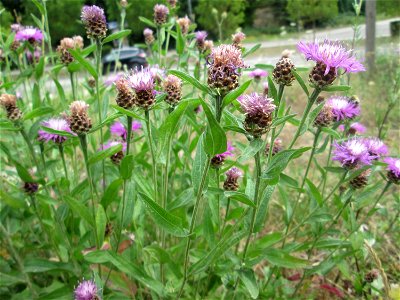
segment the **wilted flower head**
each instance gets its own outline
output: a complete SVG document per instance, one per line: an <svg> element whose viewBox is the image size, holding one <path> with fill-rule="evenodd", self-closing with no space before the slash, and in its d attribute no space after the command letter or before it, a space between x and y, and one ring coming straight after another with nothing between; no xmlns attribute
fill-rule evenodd
<svg viewBox="0 0 400 300"><path fill-rule="evenodd" d="M71 114L68 118L67 120L69 124L72 131L78 134L83 134L88 132L92 126L92 124L91 120L88 116L87 110L88 110L89 105L87 104L83 101L75 101L70 104L70 108Z"/></svg>
<svg viewBox="0 0 400 300"><path fill-rule="evenodd" d="M238 169L239 168L233 167L226 172L226 179L223 186L224 188L224 190L231 191L235 191L239 188L238 179L242 176L242 172Z"/></svg>
<svg viewBox="0 0 400 300"><path fill-rule="evenodd" d="M16 33L24 29L25 27L23 25L16 23L14 24L13 24L9 27L11 27L11 31L15 33Z"/></svg>
<svg viewBox="0 0 400 300"><path fill-rule="evenodd" d="M314 126L319 127L328 127L332 122L334 118L333 114L332 109L330 106L325 104L321 110L318 114L314 121Z"/></svg>
<svg viewBox="0 0 400 300"><path fill-rule="evenodd" d="M377 157L388 154L388 149L386 145L378 138L367 138L363 139L364 142L367 147L370 154Z"/></svg>
<svg viewBox="0 0 400 300"><path fill-rule="evenodd" d="M106 36L107 29L106 18L103 9L95 5L89 6L85 5L82 9L81 14L81 19L86 28L86 31L88 38L96 38L94 39L103 38Z"/></svg>
<svg viewBox="0 0 400 300"><path fill-rule="evenodd" d="M147 45L151 45L154 41L155 39L153 34L153 30L149 29L150 28L145 28L143 32L144 38L145 38L145 42Z"/></svg>
<svg viewBox="0 0 400 300"><path fill-rule="evenodd" d="M16 121L22 118L22 114L21 110L17 107L17 99L15 95L7 94L2 94L0 97L0 105L5 109L7 114L7 118L12 121Z"/></svg>
<svg viewBox="0 0 400 300"><path fill-rule="evenodd" d="M72 132L67 121L65 119L61 118L52 118L47 121L42 122L42 125L49 128L60 131L63 131L71 133ZM45 130L39 130L38 133L38 138L40 141L47 142L52 141L60 144L66 141L67 137L60 135L44 131Z"/></svg>
<svg viewBox="0 0 400 300"><path fill-rule="evenodd" d="M182 80L177 77L173 75L168 75L164 81L163 84L163 88L164 90L167 94L165 101L172 106L175 106L181 100L182 96Z"/></svg>
<svg viewBox="0 0 400 300"><path fill-rule="evenodd" d="M260 69L256 69L248 73L248 76L251 78L253 78L258 81L262 79L261 78L268 76L268 72L264 70Z"/></svg>
<svg viewBox="0 0 400 300"><path fill-rule="evenodd" d="M180 28L183 35L186 35L188 33L189 29L189 27L191 23L190 19L186 16L183 18L179 18L177 21L178 24Z"/></svg>
<svg viewBox="0 0 400 300"><path fill-rule="evenodd" d="M74 293L74 299L77 300L96 300L97 298L97 292L98 292L96 284L91 280L83 280L78 286L75 290Z"/></svg>
<svg viewBox="0 0 400 300"><path fill-rule="evenodd" d="M347 133L351 135L360 134L365 133L366 131L366 127L360 123L358 122L354 122L356 123L352 123L349 128ZM343 132L345 129L345 128L344 124L341 124L338 128L339 130Z"/></svg>
<svg viewBox="0 0 400 300"><path fill-rule="evenodd" d="M324 42L320 43L317 41L310 43L299 42L298 46L298 50L304 54L307 60L312 60L318 63L323 63L325 66L325 70L324 75L328 74L331 68L334 69L335 75L336 75L339 68L343 69L347 72L356 73L356 72L365 71L364 67L353 55L352 51L347 49L339 42L335 42L325 39Z"/></svg>
<svg viewBox="0 0 400 300"><path fill-rule="evenodd" d="M15 39L18 41L22 42L27 41L31 44L39 43L43 40L43 36L42 31L37 28L31 27L27 27L23 29L18 31L16 34Z"/></svg>
<svg viewBox="0 0 400 300"><path fill-rule="evenodd" d="M127 130L123 124L121 122L117 121L111 125L110 130L111 134L120 137L124 140L128 139L127 138ZM132 124L132 132L139 131L142 127L141 123L137 121L133 121Z"/></svg>
<svg viewBox="0 0 400 300"><path fill-rule="evenodd" d="M239 48L239 50L242 46L241 43L246 37L246 35L242 32L238 32L232 35L232 42L234 46Z"/></svg>
<svg viewBox="0 0 400 300"><path fill-rule="evenodd" d="M334 144L335 148L333 154L334 152L333 160L339 161L342 165L344 167L348 169L352 169L356 167L360 167L364 165L370 165L372 161L377 157L370 154L367 147L362 139L358 138L353 138L340 144L336 142Z"/></svg>
<svg viewBox="0 0 400 300"><path fill-rule="evenodd" d="M334 120L337 121L341 121L345 119L351 119L359 115L360 113L360 107L356 104L351 101L350 102L348 97L338 96L331 96L327 101L327 105L331 107L334 116Z"/></svg>
<svg viewBox="0 0 400 300"><path fill-rule="evenodd" d="M390 181L396 184L399 184L400 182L400 158L388 157L384 159L384 162L388 164L387 168L388 174L387 176L389 180Z"/></svg>
<svg viewBox="0 0 400 300"><path fill-rule="evenodd" d="M169 13L169 9L164 5L160 4L156 4L154 7L154 21L158 26L165 24L167 20L167 17Z"/></svg>

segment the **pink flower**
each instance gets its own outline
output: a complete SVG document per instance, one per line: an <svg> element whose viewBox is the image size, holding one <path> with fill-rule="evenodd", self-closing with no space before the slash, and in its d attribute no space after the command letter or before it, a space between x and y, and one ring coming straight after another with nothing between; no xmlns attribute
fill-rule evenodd
<svg viewBox="0 0 400 300"><path fill-rule="evenodd" d="M340 121L346 119L351 119L359 115L360 113L360 108L358 104L354 102L350 101L350 98L341 96L331 96L327 101L326 105L331 107L332 111L335 121Z"/></svg>
<svg viewBox="0 0 400 300"><path fill-rule="evenodd" d="M136 93L142 91L153 91L155 84L153 74L149 68L143 68L143 66L140 70L136 68L127 78L128 82L130 86Z"/></svg>
<svg viewBox="0 0 400 300"><path fill-rule="evenodd" d="M119 79L123 77L123 74L121 73L116 73L118 74L113 74L108 77L104 82L105 87L106 86L110 86L114 83Z"/></svg>
<svg viewBox="0 0 400 300"><path fill-rule="evenodd" d="M390 172L396 177L397 177L397 180L400 180L400 158L390 157L388 157L384 159L384 162L388 164L387 169Z"/></svg>
<svg viewBox="0 0 400 300"><path fill-rule="evenodd" d="M117 121L113 123L110 128L110 132L114 135L120 137L124 140L126 140L127 136L127 131L125 127L121 122ZM142 127L141 123L135 120L135 121L132 122L132 132L136 132L140 130Z"/></svg>
<svg viewBox="0 0 400 300"><path fill-rule="evenodd" d="M121 141L113 140L114 141L110 141L106 144L101 145L101 150L105 150L117 145L121 144L122 146L122 151L125 152L127 146L125 141Z"/></svg>
<svg viewBox="0 0 400 300"><path fill-rule="evenodd" d="M59 118L53 118L46 121L42 122L42 126L44 126L55 130L69 132L67 133L72 133L68 123L65 119ZM39 130L38 133L38 138L40 141L47 142L52 141L56 143L62 143L66 141L67 137L63 136L53 133L47 132L43 130Z"/></svg>
<svg viewBox="0 0 400 300"><path fill-rule="evenodd" d="M269 115L274 111L276 107L273 103L273 99L260 94L253 93L249 95L246 94L239 97L238 100L240 103L241 107L245 114L251 118L257 118L261 116L265 116Z"/></svg>
<svg viewBox="0 0 400 300"><path fill-rule="evenodd" d="M348 133L353 134L361 134L366 132L366 127L360 123L358 122L354 122L356 123L352 123L349 128ZM343 132L345 129L345 128L344 124L341 124L338 128L339 130Z"/></svg>
<svg viewBox="0 0 400 300"><path fill-rule="evenodd" d="M333 160L341 163L343 167L350 169L361 166L366 165L371 165L372 161L378 157L369 153L368 148L365 144L364 140L360 138L352 138L340 144L336 142L334 142Z"/></svg>
<svg viewBox="0 0 400 300"><path fill-rule="evenodd" d="M377 157L388 154L388 149L387 147L380 139L376 138L366 138L362 140L364 141L364 143L368 149L369 153Z"/></svg>
<svg viewBox="0 0 400 300"><path fill-rule="evenodd" d="M97 287L95 283L91 280L86 280L88 281L82 281L75 290L74 293L74 299L77 300L92 300L96 299L97 295Z"/></svg>
<svg viewBox="0 0 400 300"><path fill-rule="evenodd" d="M337 75L337 69L341 68L347 72L354 73L360 72L365 70L364 66L354 57L352 51L344 48L342 44L338 42L330 41L326 39L322 43L318 43L318 40L312 43L298 42L298 50L304 54L307 60L312 60L318 63L322 63L326 65L325 74L326 76L328 74L331 68L335 68L335 72Z"/></svg>
<svg viewBox="0 0 400 300"><path fill-rule="evenodd" d="M22 42L27 41L32 44L36 43L40 43L43 39L43 35L41 31L39 29L31 27L27 27L17 32L15 38L18 41Z"/></svg>
<svg viewBox="0 0 400 300"><path fill-rule="evenodd" d="M243 175L242 174L242 173L238 168L234 167L230 169L226 172L227 180L231 180L235 181L236 180Z"/></svg>
<svg viewBox="0 0 400 300"><path fill-rule="evenodd" d="M259 80L263 77L264 77L268 76L268 72L264 70L260 69L256 69L248 73L248 76L251 78L255 78L253 79Z"/></svg>

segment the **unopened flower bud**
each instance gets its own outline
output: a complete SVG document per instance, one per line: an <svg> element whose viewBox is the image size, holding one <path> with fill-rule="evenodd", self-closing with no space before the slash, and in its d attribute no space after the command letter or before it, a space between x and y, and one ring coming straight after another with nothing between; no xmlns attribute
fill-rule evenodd
<svg viewBox="0 0 400 300"><path fill-rule="evenodd" d="M282 57L277 63L273 71L273 78L276 83L280 85L289 86L290 86L295 79L294 74L293 76L292 70L295 70L295 66L290 58L284 57Z"/></svg>
<svg viewBox="0 0 400 300"><path fill-rule="evenodd" d="M188 33L189 29L189 27L191 23L190 19L186 16L183 18L179 18L177 21L177 23L179 26L183 35L186 35Z"/></svg>
<svg viewBox="0 0 400 300"><path fill-rule="evenodd" d="M356 177L349 181L351 187L355 189L360 189L365 187L368 183L368 179L371 173L371 171L372 170L368 169L364 171Z"/></svg>
<svg viewBox="0 0 400 300"><path fill-rule="evenodd" d="M371 283L378 278L379 274L379 271L375 269L372 270L365 274L364 279L367 283Z"/></svg>
<svg viewBox="0 0 400 300"><path fill-rule="evenodd" d="M227 12L225 11L221 14L221 18L222 20L227 18Z"/></svg>
<svg viewBox="0 0 400 300"><path fill-rule="evenodd" d="M272 153L271 151L272 156L276 156L275 155L283 150L282 141L282 140L278 138L274 140L274 143L272 149ZM269 142L266 146L265 151L265 153L268 157L270 150L271 145Z"/></svg>
<svg viewBox="0 0 400 300"><path fill-rule="evenodd" d="M89 86L92 88L95 88L96 84L96 82L95 78L91 77L87 79L89 80L87 81Z"/></svg>
<svg viewBox="0 0 400 300"><path fill-rule="evenodd" d="M217 9L213 7L211 11L211 13L215 16L219 15L218 14L218 10Z"/></svg>
<svg viewBox="0 0 400 300"><path fill-rule="evenodd" d="M246 37L246 35L242 32L238 32L232 35L232 44L239 49L243 48L242 47L242 42Z"/></svg>
<svg viewBox="0 0 400 300"><path fill-rule="evenodd" d="M14 122L19 120L22 118L22 114L21 110L17 107L16 101L17 99L15 95L7 94L2 94L0 97L0 105L6 110L7 116L9 120Z"/></svg>
<svg viewBox="0 0 400 300"><path fill-rule="evenodd" d="M79 135L84 134L85 134L91 129L92 125L91 119L88 116L87 112L89 105L87 104L83 101L75 101L71 103L70 108L71 115L69 116L67 120L70 126L71 130Z"/></svg>
<svg viewBox="0 0 400 300"><path fill-rule="evenodd" d="M325 97L322 96L318 96L316 100L316 104L320 104L325 101Z"/></svg>
<svg viewBox="0 0 400 300"><path fill-rule="evenodd" d="M128 1L126 0L121 0L120 3L121 7L126 8L128 5Z"/></svg>
<svg viewBox="0 0 400 300"><path fill-rule="evenodd" d="M129 87L128 82L125 78L119 78L115 83L116 88L117 90L117 94L116 101L117 105L125 109L129 109L133 107L135 103L135 96L132 92Z"/></svg>
<svg viewBox="0 0 400 300"><path fill-rule="evenodd" d="M328 105L324 105L323 107L317 116L314 121L314 126L317 127L327 127L332 124L333 119L333 115L332 108Z"/></svg>
<svg viewBox="0 0 400 300"><path fill-rule="evenodd" d="M31 195L35 194L38 190L39 184L35 182L24 182L23 189L25 193Z"/></svg>
<svg viewBox="0 0 400 300"><path fill-rule="evenodd" d="M178 1L179 0L167 0L167 1L171 8L175 8Z"/></svg>
<svg viewBox="0 0 400 300"><path fill-rule="evenodd" d="M153 30L149 29L150 28L145 28L143 32L143 33L145 40L146 45L150 45L153 44L155 39L153 34Z"/></svg>
<svg viewBox="0 0 400 300"><path fill-rule="evenodd" d="M164 5L160 4L156 4L154 7L154 21L159 27L167 22L167 18L169 13L169 9Z"/></svg>
<svg viewBox="0 0 400 300"><path fill-rule="evenodd" d="M168 75L163 83L163 88L164 90L167 94L165 101L172 106L176 106L181 99L182 97L182 81L177 77L173 75Z"/></svg>
<svg viewBox="0 0 400 300"><path fill-rule="evenodd" d="M269 88L268 82L264 82L263 85L263 94L264 96L268 96Z"/></svg>

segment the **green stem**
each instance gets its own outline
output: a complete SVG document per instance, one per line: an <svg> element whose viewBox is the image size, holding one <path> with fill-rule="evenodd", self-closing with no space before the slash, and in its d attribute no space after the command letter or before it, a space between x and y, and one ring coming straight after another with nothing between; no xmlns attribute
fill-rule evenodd
<svg viewBox="0 0 400 300"><path fill-rule="evenodd" d="M305 173L303 177L302 183L300 187L300 190L298 194L297 199L294 206L290 217L285 231L285 237L289 231L296 212L296 210L300 201L301 193L301 189L302 190L304 186L309 172L313 157L315 153L317 147L318 141L319 136L321 132L321 128L318 128L314 138L313 146L312 151L309 158ZM282 245L282 249L285 245L286 239L284 239Z"/></svg>
<svg viewBox="0 0 400 300"><path fill-rule="evenodd" d="M38 296L35 290L34 290L32 282L28 273L26 272L25 271L23 261L14 247L12 241L8 232L5 228L1 222L0 225L0 230L4 239L5 239L9 249L17 264L20 271L24 276L29 289L31 292L33 298L37 300Z"/></svg>
<svg viewBox="0 0 400 300"><path fill-rule="evenodd" d="M216 119L219 123L221 121L222 113L222 99L223 99L222 95L217 95L215 99L216 103Z"/></svg>
<svg viewBox="0 0 400 300"><path fill-rule="evenodd" d="M155 152L153 144L152 134L150 120L150 115L148 110L145 110L146 125L147 129L148 141L151 154L152 162L152 171L154 190L154 200L157 204L158 195L157 180L156 165Z"/></svg>
<svg viewBox="0 0 400 300"><path fill-rule="evenodd" d="M76 100L77 100L75 87L74 78L74 74L73 72L69 72L71 85L73 97L74 102Z"/></svg>
<svg viewBox="0 0 400 300"><path fill-rule="evenodd" d="M168 30L166 39L165 52L165 56L164 65L167 66L167 55L169 46L170 36L170 30Z"/></svg>
<svg viewBox="0 0 400 300"><path fill-rule="evenodd" d="M51 36L49 26L47 10L46 5L46 1L42 0L43 7L44 9L44 13L45 25L47 33L47 39L49 51L50 53L51 62L54 66L54 59L52 49Z"/></svg>
<svg viewBox="0 0 400 300"><path fill-rule="evenodd" d="M278 114L281 106L282 98L285 86L283 85L279 85L279 89L277 97L277 106L274 113L274 117L276 117ZM272 128L271 133L270 148L269 150L267 162L269 163L272 158L272 155L274 143L276 138L275 134L276 130L275 128L276 127Z"/></svg>
<svg viewBox="0 0 400 300"><path fill-rule="evenodd" d="M292 148L300 135L303 126L305 122L306 121L310 111L319 94L322 91L318 88L315 88L311 96L310 96L306 107L301 120L294 137L289 147L289 149L293 149Z"/></svg>
<svg viewBox="0 0 400 300"><path fill-rule="evenodd" d="M226 212L225 214L223 226L221 231L223 234L224 229L225 229L228 216L229 212L230 206L231 201L229 197L227 200Z"/></svg>
<svg viewBox="0 0 400 300"><path fill-rule="evenodd" d="M38 172L42 174L43 176L41 168L36 158L35 151L31 142L24 128L22 127L20 130L20 132L24 139L27 145L33 160L34 164L37 168Z"/></svg>
<svg viewBox="0 0 400 300"><path fill-rule="evenodd" d="M114 73L116 73L118 68L117 65L117 63L119 63L120 54L122 46L123 38L121 38L120 40L119 38L118 46L117 57L115 61L116 61L116 64L114 68ZM121 31L124 30L124 25L126 15L126 11L125 7L122 7L121 10L121 18L120 29Z"/></svg>
<svg viewBox="0 0 400 300"><path fill-rule="evenodd" d="M158 57L159 67L162 67L162 62L161 58L162 46L160 33L161 29L160 26L157 26L157 34L158 50Z"/></svg>
<svg viewBox="0 0 400 300"><path fill-rule="evenodd" d="M65 157L64 152L64 148L61 142L58 146L60 154L62 161L63 166L66 179L69 180L68 173L66 165Z"/></svg>
<svg viewBox="0 0 400 300"><path fill-rule="evenodd" d="M193 234L196 221L197 214L200 202L203 192L211 162L210 158L208 156L207 159L207 163L203 171L199 188L197 192L197 195L195 204L192 216L192 218L186 244L184 258L184 272L183 281L180 288L177 299L179 299L181 296L186 283L188 274L189 256L189 252L191 243L192 235Z"/></svg>
<svg viewBox="0 0 400 300"><path fill-rule="evenodd" d="M98 112L99 122L101 125L102 121L102 105L100 97L100 82L99 78L101 77L101 62L102 48L102 44L100 39L96 39L96 67L97 77L95 78L96 84L96 97L98 105ZM106 184L105 164L105 160L102 160L102 166L103 180L102 182L103 190L105 190ZM100 141L101 145L104 145L103 127L100 127Z"/></svg>

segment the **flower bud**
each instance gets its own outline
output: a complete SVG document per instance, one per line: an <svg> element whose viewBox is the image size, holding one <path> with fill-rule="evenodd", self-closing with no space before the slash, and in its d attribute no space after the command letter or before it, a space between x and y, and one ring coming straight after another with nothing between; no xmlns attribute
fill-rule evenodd
<svg viewBox="0 0 400 300"><path fill-rule="evenodd" d="M85 134L90 130L92 126L92 122L90 118L88 116L87 112L89 105L87 104L83 101L75 101L71 103L70 108L71 114L68 118L67 120L70 126L71 130L79 135L84 134Z"/></svg>
<svg viewBox="0 0 400 300"><path fill-rule="evenodd" d="M14 122L19 120L22 118L22 114L21 110L17 107L16 100L17 99L15 95L7 94L2 94L0 97L0 105L6 110L7 116L9 120Z"/></svg>
<svg viewBox="0 0 400 300"><path fill-rule="evenodd" d="M224 190L229 191L234 191L238 190L239 187L238 180L242 175L242 173L238 168L234 167L232 168L226 172L226 179L224 182L223 186Z"/></svg>
<svg viewBox="0 0 400 300"><path fill-rule="evenodd" d="M182 81L177 77L173 75L168 75L164 82L163 81L163 86L164 90L167 94L165 101L170 105L172 106L176 106L181 99L182 97Z"/></svg>
<svg viewBox="0 0 400 300"><path fill-rule="evenodd" d="M154 43L155 39L153 34L153 30L149 29L150 28L145 28L143 32L144 38L145 36L145 41L146 45L150 45Z"/></svg>
<svg viewBox="0 0 400 300"><path fill-rule="evenodd" d="M290 58L286 57L282 57L277 63L273 71L273 78L276 83L280 85L288 86L292 85L292 83L295 79L294 74L293 76L292 70L295 70L295 66Z"/></svg>
<svg viewBox="0 0 400 300"><path fill-rule="evenodd" d="M189 27L191 23L190 19L186 16L184 18L180 18L177 20L177 24L178 24L181 30L182 35L186 35L188 33L189 29Z"/></svg>
<svg viewBox="0 0 400 300"><path fill-rule="evenodd" d="M23 189L25 193L31 195L35 194L38 190L39 184L35 182L25 182L23 186Z"/></svg>
<svg viewBox="0 0 400 300"><path fill-rule="evenodd" d="M159 27L167 22L167 18L169 13L169 9L164 5L160 4L156 4L154 7L154 21Z"/></svg>
<svg viewBox="0 0 400 300"><path fill-rule="evenodd" d="M328 105L324 105L323 107L317 116L314 121L314 126L317 127L327 127L332 123L333 119L333 115L332 108Z"/></svg>
<svg viewBox="0 0 400 300"><path fill-rule="evenodd" d="M135 103L135 96L132 92L129 87L128 82L125 78L119 78L115 83L116 88L118 93L117 94L116 101L117 105L125 109L129 109L133 107Z"/></svg>
<svg viewBox="0 0 400 300"><path fill-rule="evenodd" d="M360 189L365 187L368 183L368 179L371 173L371 170L369 169L366 170L361 173L361 174L349 181L351 187L355 189Z"/></svg>
<svg viewBox="0 0 400 300"><path fill-rule="evenodd" d="M282 140L278 138L274 140L274 142L272 150L272 156L276 156L275 155L283 150L282 144ZM266 146L265 151L265 153L268 157L270 150L271 145L269 142Z"/></svg>

